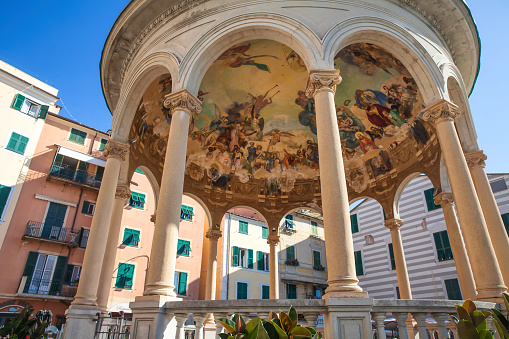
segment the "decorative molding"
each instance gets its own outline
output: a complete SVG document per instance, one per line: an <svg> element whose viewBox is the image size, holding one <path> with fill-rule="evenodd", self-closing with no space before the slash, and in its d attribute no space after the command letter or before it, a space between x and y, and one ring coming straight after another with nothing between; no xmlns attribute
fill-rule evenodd
<svg viewBox="0 0 509 339"><path fill-rule="evenodd" d="M222 237L222 231L216 227L211 227L206 233L206 237L212 240L218 241L217 240Z"/></svg>
<svg viewBox="0 0 509 339"><path fill-rule="evenodd" d="M384 221L384 226L390 229L390 230L397 229L401 228L403 225L403 220L395 218L392 218Z"/></svg>
<svg viewBox="0 0 509 339"><path fill-rule="evenodd" d="M447 205L455 203L454 202L454 201L452 193L447 192L443 192L438 194L434 197L434 203L443 207Z"/></svg>
<svg viewBox="0 0 509 339"><path fill-rule="evenodd" d="M124 161L128 152L130 146L127 144L111 140L110 139L107 143L103 152L104 157L109 158L116 158L120 159Z"/></svg>
<svg viewBox="0 0 509 339"><path fill-rule="evenodd" d="M272 246L277 246L275 245L279 244L280 238L278 235L269 235L267 239L267 244L271 245Z"/></svg>
<svg viewBox="0 0 509 339"><path fill-rule="evenodd" d="M56 203L69 206L72 207L77 207L77 204L75 203L70 202L62 200L49 197L37 194L35 194L35 198L38 199Z"/></svg>
<svg viewBox="0 0 509 339"><path fill-rule="evenodd" d="M460 116L460 112L458 106L451 102L444 99L442 99L437 102L427 107L422 110L422 116L424 121L428 121L434 126L439 123L445 121L452 121Z"/></svg>
<svg viewBox="0 0 509 339"><path fill-rule="evenodd" d="M486 159L487 161L487 157L482 150L477 151L468 153L465 153L465 157L468 167L470 168L478 166L482 166L483 168L486 166L485 161Z"/></svg>
<svg viewBox="0 0 509 339"><path fill-rule="evenodd" d="M339 74L339 70L312 70L310 71L306 88L306 97L313 98L319 91L329 91L335 94L336 89L336 85L340 84L342 79Z"/></svg>
<svg viewBox="0 0 509 339"><path fill-rule="evenodd" d="M116 189L115 196L116 198L127 199L131 197L131 191L128 185L118 185Z"/></svg>
<svg viewBox="0 0 509 339"><path fill-rule="evenodd" d="M188 113L191 117L195 114L201 113L202 106L201 108L202 102L186 89L182 89L180 90L166 95L163 104L164 107L170 110L172 114L174 110L178 109L182 110Z"/></svg>

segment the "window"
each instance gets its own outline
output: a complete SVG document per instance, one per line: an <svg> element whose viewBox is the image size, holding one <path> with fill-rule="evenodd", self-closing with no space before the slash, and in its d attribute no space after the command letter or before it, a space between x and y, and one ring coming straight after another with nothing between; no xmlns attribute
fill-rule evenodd
<svg viewBox="0 0 509 339"><path fill-rule="evenodd" d="M318 236L318 224L316 222L312 221L311 222L311 234L314 236Z"/></svg>
<svg viewBox="0 0 509 339"><path fill-rule="evenodd" d="M315 287L314 288L314 297L317 299L321 299L323 292L322 294L322 289Z"/></svg>
<svg viewBox="0 0 509 339"><path fill-rule="evenodd" d="M7 149L16 153L21 154L23 155L24 153L29 140L29 138L23 136L17 133L13 132L12 132L11 136L7 145L6 148Z"/></svg>
<svg viewBox="0 0 509 339"><path fill-rule="evenodd" d="M389 243L388 246L390 260L391 266L391 270L395 270L396 268L395 260L394 256L393 245L392 243Z"/></svg>
<svg viewBox="0 0 509 339"><path fill-rule="evenodd" d="M106 139L101 139L100 144L98 150L99 151L104 151L106 145L108 140Z"/></svg>
<svg viewBox="0 0 509 339"><path fill-rule="evenodd" d="M293 217L293 215L289 214L285 216L284 228L285 227L289 229L293 229L294 225L295 225Z"/></svg>
<svg viewBox="0 0 509 339"><path fill-rule="evenodd" d="M23 293L35 294L58 295L60 291L64 276L64 272L67 265L67 261L68 257L62 256L57 256L42 254L30 251L28 255L23 275L27 277L25 285L23 288Z"/></svg>
<svg viewBox="0 0 509 339"><path fill-rule="evenodd" d="M236 299L248 299L248 283L242 282L237 282L237 288Z"/></svg>
<svg viewBox="0 0 509 339"><path fill-rule="evenodd" d="M93 216L95 209L95 203L93 203L88 201L84 201L81 213L86 214L92 216Z"/></svg>
<svg viewBox="0 0 509 339"><path fill-rule="evenodd" d="M506 213L501 215L506 231L509 236L509 213Z"/></svg>
<svg viewBox="0 0 509 339"><path fill-rule="evenodd" d="M287 299L297 299L297 286L294 284L286 284L286 293Z"/></svg>
<svg viewBox="0 0 509 339"><path fill-rule="evenodd" d="M144 174L142 170L140 168L136 168L135 171L137 173Z"/></svg>
<svg viewBox="0 0 509 339"><path fill-rule="evenodd" d="M82 228L80 234L78 242L80 247L82 248L86 248L90 231L89 229Z"/></svg>
<svg viewBox="0 0 509 339"><path fill-rule="evenodd" d="M248 223L243 221L239 221L239 233L246 234L248 234Z"/></svg>
<svg viewBox="0 0 509 339"><path fill-rule="evenodd" d="M123 263L119 263L117 274L117 278L116 280L115 287L125 289L132 289L133 284L134 270L135 266L131 264Z"/></svg>
<svg viewBox="0 0 509 339"><path fill-rule="evenodd" d="M444 280L445 285L448 299L453 300L461 300L463 299L458 279L454 278L456 279L448 279Z"/></svg>
<svg viewBox="0 0 509 339"><path fill-rule="evenodd" d="M175 272L174 279L174 284L175 288L174 291L176 294L184 296L187 295L187 286L188 274L184 272Z"/></svg>
<svg viewBox="0 0 509 339"><path fill-rule="evenodd" d="M129 246L138 247L140 240L140 231L127 228L125 228L124 233L123 240L122 244L125 245Z"/></svg>
<svg viewBox="0 0 509 339"><path fill-rule="evenodd" d="M79 279L81 272L81 266L78 266L69 264L66 269L64 278L63 282L66 284L72 285L76 285Z"/></svg>
<svg viewBox="0 0 509 339"><path fill-rule="evenodd" d="M45 105L40 105L28 99L24 96L20 94L17 94L14 100L12 108L13 108L23 113L35 118L45 119L49 108L49 106Z"/></svg>
<svg viewBox="0 0 509 339"><path fill-rule="evenodd" d="M6 208L9 196L10 196L11 188L11 187L0 185L0 216L1 220L3 220L4 210L5 212Z"/></svg>
<svg viewBox="0 0 509 339"><path fill-rule="evenodd" d="M354 215L350 215L351 226L352 234L360 232L359 231L359 230L357 214L352 214Z"/></svg>
<svg viewBox="0 0 509 339"><path fill-rule="evenodd" d="M96 170L95 179L95 180L100 181L101 181L103 177L104 171L105 168L101 166L98 166Z"/></svg>
<svg viewBox="0 0 509 339"><path fill-rule="evenodd" d="M261 299L270 299L270 286L268 285L262 285L261 288Z"/></svg>
<svg viewBox="0 0 509 339"><path fill-rule="evenodd" d="M257 269L261 271L269 271L269 258L270 258L268 253L260 252L262 251L257 251Z"/></svg>
<svg viewBox="0 0 509 339"><path fill-rule="evenodd" d="M507 185L505 181L505 179L501 179L497 180L490 182L490 185L493 193L494 193L507 189Z"/></svg>
<svg viewBox="0 0 509 339"><path fill-rule="evenodd" d="M50 202L48 208L44 222L41 237L48 239L59 239L60 231L63 226L65 218L67 211L67 207L66 205Z"/></svg>
<svg viewBox="0 0 509 339"><path fill-rule="evenodd" d="M267 239L268 237L268 229L269 228L265 227L260 228L262 229L262 237L263 239Z"/></svg>
<svg viewBox="0 0 509 339"><path fill-rule="evenodd" d="M294 260L296 259L295 252L295 248L292 244L292 246L288 246L286 249L286 260Z"/></svg>
<svg viewBox="0 0 509 339"><path fill-rule="evenodd" d="M436 205L434 201L434 189L432 188L424 191L426 202L427 207L428 211L432 211L441 208L441 206L440 205Z"/></svg>
<svg viewBox="0 0 509 339"><path fill-rule="evenodd" d="M79 144L84 145L86 136L87 136L87 133L77 129L73 128L71 128L70 136L69 137L69 141L71 141Z"/></svg>
<svg viewBox="0 0 509 339"><path fill-rule="evenodd" d="M131 196L129 203L129 206L134 207L140 209L144 209L145 201L145 195L140 193L134 192L133 193L132 191Z"/></svg>
<svg viewBox="0 0 509 339"><path fill-rule="evenodd" d="M356 251L354 254L355 258L356 274L358 276L363 276L364 274L363 264L362 260L362 256L361 251Z"/></svg>
<svg viewBox="0 0 509 339"><path fill-rule="evenodd" d="M189 257L191 252L190 241L182 240L183 239L178 239L177 250L177 255Z"/></svg>
<svg viewBox="0 0 509 339"><path fill-rule="evenodd" d="M253 250L251 249L243 249L235 246L233 247L232 256L232 266L234 267L253 268Z"/></svg>
<svg viewBox="0 0 509 339"><path fill-rule="evenodd" d="M193 215L194 217L193 207L184 205L182 205L181 208L181 219L185 220L192 221Z"/></svg>
<svg viewBox="0 0 509 339"><path fill-rule="evenodd" d="M451 248L447 231L443 230L445 231L438 232L433 234L434 239L437 253L438 261L445 261L453 259L453 256Z"/></svg>
<svg viewBox="0 0 509 339"><path fill-rule="evenodd" d="M313 250L313 266L316 268L321 266L321 253L319 251Z"/></svg>

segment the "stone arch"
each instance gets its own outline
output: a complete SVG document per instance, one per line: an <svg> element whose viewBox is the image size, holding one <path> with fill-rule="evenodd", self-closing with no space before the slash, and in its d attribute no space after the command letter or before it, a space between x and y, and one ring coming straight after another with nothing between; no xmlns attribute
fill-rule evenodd
<svg viewBox="0 0 509 339"><path fill-rule="evenodd" d="M320 214L321 216L323 212L322 211L319 207L314 207L304 206L302 207L295 207L288 210L284 211L282 215L281 220L287 215L293 212L295 212L303 209L310 210Z"/></svg>
<svg viewBox="0 0 509 339"><path fill-rule="evenodd" d="M209 207L204 202L201 198L191 193L187 192L184 191L183 194L184 195L194 200L202 207L205 212L206 218L207 218L209 227L211 227L213 222L213 220Z"/></svg>
<svg viewBox="0 0 509 339"><path fill-rule="evenodd" d="M423 96L425 104L429 105L434 103L443 97L443 78L438 67L433 59L426 50L408 31L394 23L382 19L371 17L359 17L347 20L335 26L328 32L324 38L324 59L330 69L334 67L334 56L344 47L353 43L363 42L372 43L384 48L400 60L405 66L414 78Z"/></svg>
<svg viewBox="0 0 509 339"><path fill-rule="evenodd" d="M262 220L267 226L269 229L269 234L273 234L271 232L270 225L267 218L258 210L255 208L248 205L233 205L228 207L224 214L225 215L231 211L232 209L241 208L249 210L256 213Z"/></svg>
<svg viewBox="0 0 509 339"><path fill-rule="evenodd" d="M162 52L158 52L150 55L141 60L127 75L122 87L120 97L116 106L113 111L112 126L112 139L117 141L124 142L128 141L128 137L131 125L137 110L139 103L143 96L147 88L157 76L168 73L172 75L172 79L176 78L178 74L178 60L170 53ZM172 92L179 85L173 84Z"/></svg>
<svg viewBox="0 0 509 339"><path fill-rule="evenodd" d="M277 41L295 50L304 61L308 69L319 68L323 63L321 44L319 38L308 28L302 24L288 17L269 13L252 13L232 18L216 26L194 44L182 62L180 73L180 84L193 93L197 93L202 80L210 65L228 48L242 42L255 39L267 39Z"/></svg>
<svg viewBox="0 0 509 339"><path fill-rule="evenodd" d="M435 190L437 189L441 189L441 187L436 185L438 185L441 183L434 182L430 176L423 172L414 172L406 177L399 185L394 197L393 202L393 214L394 218L398 219L400 218L399 207L399 203L402 195L407 186L416 178L422 175L426 176L426 177L433 185Z"/></svg>
<svg viewBox="0 0 509 339"><path fill-rule="evenodd" d="M138 167L141 170L149 182L154 196L154 207L153 214L155 214L157 209L158 199L159 197L160 185L157 179L157 178L149 168L143 165L139 165L137 166L129 169L128 176L127 174L128 181L126 182L130 183L133 177L135 171Z"/></svg>

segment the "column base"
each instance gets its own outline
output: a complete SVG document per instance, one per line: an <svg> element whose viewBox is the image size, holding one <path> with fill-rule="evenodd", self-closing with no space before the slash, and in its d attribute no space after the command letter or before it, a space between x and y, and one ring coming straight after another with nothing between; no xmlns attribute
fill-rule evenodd
<svg viewBox="0 0 509 339"><path fill-rule="evenodd" d="M492 302L497 303L504 304L504 300L502 294L502 293L506 291L507 289L504 285L500 286L501 285L499 285L487 290L485 289L481 290L477 290L478 293L476 299L478 301Z"/></svg>
<svg viewBox="0 0 509 339"><path fill-rule="evenodd" d="M83 339L92 339L95 337L95 333L97 322L97 313L101 313L99 309L81 308L79 306L75 306L70 308L65 312L67 320L66 321L64 333L63 338L66 339L82 338Z"/></svg>
<svg viewBox="0 0 509 339"><path fill-rule="evenodd" d="M373 335L372 332L371 315L370 313L373 307L374 301L370 298L329 298L324 301L329 311L324 316L324 338L372 339Z"/></svg>
<svg viewBox="0 0 509 339"><path fill-rule="evenodd" d="M326 292L323 296L322 299L341 298L368 298L368 292L364 291L334 291L330 292Z"/></svg>
<svg viewBox="0 0 509 339"><path fill-rule="evenodd" d="M183 299L169 296L151 295L149 296L140 296L135 298L135 301L129 304L133 314L133 320L132 339L172 339L176 337L177 322L174 315L166 312L165 306L166 302L175 301L180 301Z"/></svg>

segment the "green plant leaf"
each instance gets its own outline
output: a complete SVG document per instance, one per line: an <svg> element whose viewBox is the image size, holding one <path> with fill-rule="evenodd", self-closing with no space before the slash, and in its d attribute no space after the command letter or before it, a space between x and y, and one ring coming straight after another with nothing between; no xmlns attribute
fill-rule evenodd
<svg viewBox="0 0 509 339"><path fill-rule="evenodd" d="M283 339L287 339L288 337L287 333L278 325L279 319L273 319L272 322L273 325L275 330L276 330L279 337L279 338Z"/></svg>
<svg viewBox="0 0 509 339"><path fill-rule="evenodd" d="M289 310L289 311L288 315L292 322L294 322L298 320L298 315L294 307L292 305Z"/></svg>
<svg viewBox="0 0 509 339"><path fill-rule="evenodd" d="M312 335L312 334L308 329L304 327L298 326L299 327L295 327L291 332L292 337L293 336L298 335L307 337L311 337Z"/></svg>
<svg viewBox="0 0 509 339"><path fill-rule="evenodd" d="M456 309L459 319L467 321L471 323L473 323L472 319L468 311L464 307L457 305L456 304Z"/></svg>
<svg viewBox="0 0 509 339"><path fill-rule="evenodd" d="M290 318L285 312L280 312L280 316L281 326L285 333L289 334L289 333L292 328L294 324L294 323Z"/></svg>
<svg viewBox="0 0 509 339"><path fill-rule="evenodd" d="M258 334L258 339L270 339L269 334L267 333L265 328L263 322L262 322L258 324L258 329L259 327ZM276 331L276 335L277 337L277 333Z"/></svg>
<svg viewBox="0 0 509 339"><path fill-rule="evenodd" d="M225 333L222 333L218 335L221 339L228 339L229 335Z"/></svg>
<svg viewBox="0 0 509 339"><path fill-rule="evenodd" d="M499 311L495 309L491 309L491 311L493 315L494 322L497 328L499 334L502 338L503 339L509 339L509 322L505 316Z"/></svg>
<svg viewBox="0 0 509 339"><path fill-rule="evenodd" d="M475 311L477 310L475 303L474 304L471 300L467 299L463 304L463 308L470 314Z"/></svg>
<svg viewBox="0 0 509 339"><path fill-rule="evenodd" d="M504 302L506 307L506 311L509 312L509 294L505 292L503 294Z"/></svg>
<svg viewBox="0 0 509 339"><path fill-rule="evenodd" d="M474 326L472 322L469 322L465 320L461 320L464 325L466 332L467 335L464 338L473 339L480 339L480 336L478 332ZM460 336L460 338L463 338L463 337Z"/></svg>
<svg viewBox="0 0 509 339"><path fill-rule="evenodd" d="M476 328L483 329L487 329L486 320L486 318L484 314L480 311L474 310L470 315L472 319L473 324Z"/></svg>
<svg viewBox="0 0 509 339"><path fill-rule="evenodd" d="M311 333L313 337L316 333L316 330L310 327L306 327L307 330L311 332Z"/></svg>
<svg viewBox="0 0 509 339"><path fill-rule="evenodd" d="M493 335L492 334L489 330L485 329L487 330L482 329L484 330L479 331L479 338L482 339L493 339Z"/></svg>
<svg viewBox="0 0 509 339"><path fill-rule="evenodd" d="M273 320L274 319L279 319L278 316L278 314L276 312L270 311L268 318L268 320L269 322Z"/></svg>
<svg viewBox="0 0 509 339"><path fill-rule="evenodd" d="M270 338L279 338L278 332L277 331L274 326L272 322L267 321L263 321L263 326L269 337Z"/></svg>
<svg viewBox="0 0 509 339"><path fill-rule="evenodd" d="M235 328L235 324L234 323L232 327L230 324L233 321L223 318L217 321L231 334L236 334L238 333ZM229 323L223 321L225 320L229 322Z"/></svg>
<svg viewBox="0 0 509 339"><path fill-rule="evenodd" d="M261 318L257 317L255 317L246 324L245 329L247 332L248 333L249 333L255 329L261 321Z"/></svg>
<svg viewBox="0 0 509 339"><path fill-rule="evenodd" d="M250 332L249 330L246 336L246 339L256 339L258 338L259 326L258 327L259 323L258 321L256 325ZM246 331L247 329L247 324L246 326Z"/></svg>

